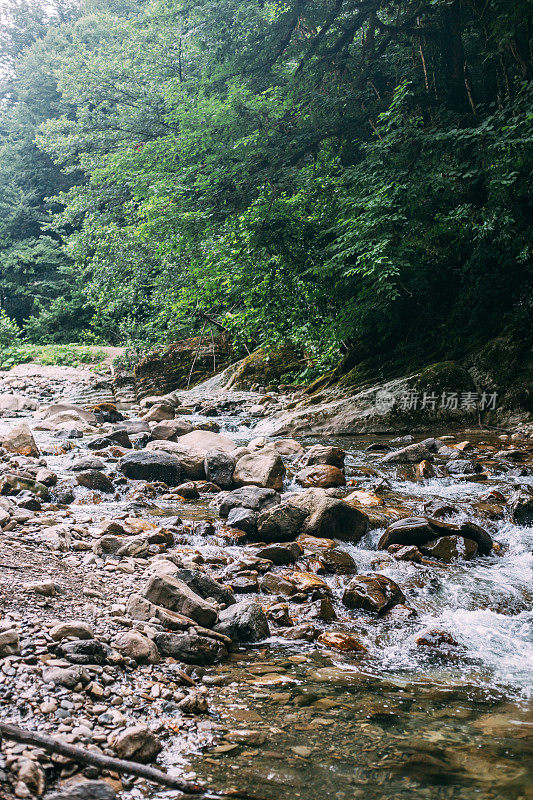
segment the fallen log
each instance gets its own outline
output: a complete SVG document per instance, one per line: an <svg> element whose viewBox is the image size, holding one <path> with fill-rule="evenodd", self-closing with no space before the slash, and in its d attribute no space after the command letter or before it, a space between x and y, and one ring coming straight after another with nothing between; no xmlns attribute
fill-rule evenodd
<svg viewBox="0 0 533 800"><path fill-rule="evenodd" d="M106 755L68 744L46 734L27 730L9 723L0 722L0 737L41 748L49 752L57 754L77 762L95 766L102 770L107 770L123 774L129 774L144 778L149 781L170 787L178 790L185 794L192 795L198 798L218 798L226 796L246 800L247 795L230 792L226 795L208 790L197 784L185 781L167 774L161 770L136 762L110 757Z"/></svg>

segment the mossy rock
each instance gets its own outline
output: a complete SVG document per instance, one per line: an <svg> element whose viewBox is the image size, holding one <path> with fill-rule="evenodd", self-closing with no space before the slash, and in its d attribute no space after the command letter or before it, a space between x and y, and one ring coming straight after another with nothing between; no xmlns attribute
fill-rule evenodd
<svg viewBox="0 0 533 800"><path fill-rule="evenodd" d="M301 351L291 346L284 346L273 349L260 348L243 359L237 367L228 384L228 388L236 390L249 391L253 385L268 386L277 386L284 382L290 382L290 378L298 373L303 367Z"/></svg>
<svg viewBox="0 0 533 800"><path fill-rule="evenodd" d="M481 389L498 393L498 408L506 410L522 410L533 414L533 352L531 346L531 335L527 339L513 331L509 331L489 341L466 361L466 365Z"/></svg>
<svg viewBox="0 0 533 800"><path fill-rule="evenodd" d="M415 384L414 389L422 393L425 392L434 393L438 395L444 392L476 392L476 387L473 379L467 370L456 362L452 361L446 361L433 364L425 368L418 375Z"/></svg>

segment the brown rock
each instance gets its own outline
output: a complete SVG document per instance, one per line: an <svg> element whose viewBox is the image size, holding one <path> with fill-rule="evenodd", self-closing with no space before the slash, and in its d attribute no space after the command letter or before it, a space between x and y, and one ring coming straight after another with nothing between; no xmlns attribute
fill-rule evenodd
<svg viewBox="0 0 533 800"><path fill-rule="evenodd" d="M263 454L259 452L244 456L237 461L234 471L233 476L234 483L239 487L248 486L255 486L279 490L283 488L283 478L285 474L285 467L280 456L275 454Z"/></svg>
<svg viewBox="0 0 533 800"><path fill-rule="evenodd" d="M213 606L207 602L188 587L186 583L169 575L154 575L149 580L143 593L144 597L155 605L161 606L189 617L205 627L210 628L216 623L217 613Z"/></svg>
<svg viewBox="0 0 533 800"><path fill-rule="evenodd" d="M336 466L318 464L318 465L309 466L301 470L296 474L295 479L298 483L304 487L315 487L324 488L337 487L346 485L346 480L344 474Z"/></svg>
<svg viewBox="0 0 533 800"><path fill-rule="evenodd" d="M27 424L21 423L10 430L4 438L1 445L7 450L16 454L38 458L40 453L32 433Z"/></svg>
<svg viewBox="0 0 533 800"><path fill-rule="evenodd" d="M112 746L119 758L146 763L154 760L162 748L161 742L146 725L140 724L135 726L129 727L114 737L112 741Z"/></svg>
<svg viewBox="0 0 533 800"><path fill-rule="evenodd" d="M401 590L396 583L386 576L375 573L371 576L359 575L354 577L347 586L342 598L343 605L351 609L361 609L377 613L381 615L398 603L403 603L405 598Z"/></svg>
<svg viewBox="0 0 533 800"><path fill-rule="evenodd" d="M363 653L367 652L367 648L363 645L352 635L342 631L326 631L319 636L317 640L319 643L336 649L342 652L349 652L354 653L356 652Z"/></svg>
<svg viewBox="0 0 533 800"><path fill-rule="evenodd" d="M114 640L114 647L122 654L140 663L154 664L159 662L160 658L158 649L154 642L137 631L132 630L121 634Z"/></svg>

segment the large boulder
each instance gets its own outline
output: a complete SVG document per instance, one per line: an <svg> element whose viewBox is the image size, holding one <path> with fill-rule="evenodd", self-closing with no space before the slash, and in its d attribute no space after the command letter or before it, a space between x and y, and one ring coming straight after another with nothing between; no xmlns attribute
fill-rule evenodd
<svg viewBox="0 0 533 800"><path fill-rule="evenodd" d="M344 474L338 467L324 464L319 464L302 468L295 476L295 481L305 488L314 487L323 488L338 487L346 485L346 480Z"/></svg>
<svg viewBox="0 0 533 800"><path fill-rule="evenodd" d="M288 503L280 503L280 504L264 511L257 518L257 540L266 543L291 541L295 539L302 531L308 515L306 510L302 509Z"/></svg>
<svg viewBox="0 0 533 800"><path fill-rule="evenodd" d="M235 598L230 590L213 579L207 573L192 569L178 569L174 574L175 578L184 582L195 592L202 598L214 600L218 603L228 605L235 603Z"/></svg>
<svg viewBox="0 0 533 800"><path fill-rule="evenodd" d="M233 481L238 486L256 486L278 490L283 489L283 478L285 474L285 467L280 456L276 454L259 452L243 456L237 461L233 475Z"/></svg>
<svg viewBox="0 0 533 800"><path fill-rule="evenodd" d="M178 437L185 435L193 431L195 427L185 419L179 418L177 419L169 419L158 423L152 428L151 433L153 439L158 440L176 441Z"/></svg>
<svg viewBox="0 0 533 800"><path fill-rule="evenodd" d="M204 468L207 479L222 488L230 488L233 483L233 474L236 462L232 454L228 452L216 449L211 449L206 452L204 460Z"/></svg>
<svg viewBox="0 0 533 800"><path fill-rule="evenodd" d="M392 579L380 574L374 574L370 576L362 575L353 576L345 590L341 601L348 609L360 609L380 614L384 613L394 606L405 601L402 591Z"/></svg>
<svg viewBox="0 0 533 800"><path fill-rule="evenodd" d="M267 618L260 605L254 601L245 600L230 606L219 613L219 622L215 627L215 631L224 634L236 642L253 642L262 640L269 637L270 632Z"/></svg>
<svg viewBox="0 0 533 800"><path fill-rule="evenodd" d="M79 405L64 403L58 403L39 408L38 414L33 415L38 418L47 419L66 412L73 412L77 417L82 419L91 426L94 426L98 424L98 418L95 413L86 409Z"/></svg>
<svg viewBox="0 0 533 800"><path fill-rule="evenodd" d="M452 535L448 535L433 539L425 544L420 546L420 550L424 555L449 563L457 559L471 560L478 552L478 545L474 540Z"/></svg>
<svg viewBox="0 0 533 800"><path fill-rule="evenodd" d="M22 477L13 473L5 473L0 478L0 494L5 495L13 495L23 491L29 492L46 501L49 497L49 490L47 486L37 481L30 478Z"/></svg>
<svg viewBox="0 0 533 800"><path fill-rule="evenodd" d="M307 515L302 527L302 532L316 537L335 538L356 543L361 539L368 529L369 518L360 510L339 499L332 497L323 489L311 488L300 493L291 495L285 502L306 512Z"/></svg>
<svg viewBox="0 0 533 800"><path fill-rule="evenodd" d="M227 518L231 510L235 508L246 508L259 513L279 504L281 499L280 495L272 489L251 486L247 487L243 487L227 493L221 497L219 508L220 517Z"/></svg>
<svg viewBox="0 0 533 800"><path fill-rule="evenodd" d="M341 470L344 468L344 464L346 453L340 447L320 445L314 445L306 452L301 460L301 466L303 467L321 464L334 466Z"/></svg>
<svg viewBox="0 0 533 800"><path fill-rule="evenodd" d="M226 648L218 640L205 636L199 635L168 633L156 633L155 642L162 655L171 657L189 664L194 664L202 666L213 664L228 654Z"/></svg>
<svg viewBox="0 0 533 800"><path fill-rule="evenodd" d="M15 412L25 410L35 410L39 407L39 403L32 398L17 394L0 394L0 411Z"/></svg>
<svg viewBox="0 0 533 800"><path fill-rule="evenodd" d="M175 416L175 410L174 406L163 402L155 404L144 414L143 419L148 422L152 421L158 423L162 422L164 420L173 420Z"/></svg>
<svg viewBox="0 0 533 800"><path fill-rule="evenodd" d="M10 430L5 436L1 444L7 451L21 455L38 458L40 453L32 433L27 424L21 423Z"/></svg>
<svg viewBox="0 0 533 800"><path fill-rule="evenodd" d="M381 459L383 463L418 463L424 460L431 460L437 449L438 442L433 438L428 438L420 442L408 445L398 450L389 453Z"/></svg>
<svg viewBox="0 0 533 800"><path fill-rule="evenodd" d="M418 516L397 520L388 527L378 542L378 549L385 549L394 544L422 546L435 539L444 536L457 536L473 540L477 544L479 555L488 555L492 549L492 537L483 529L470 521L459 524L455 524L432 518Z"/></svg>
<svg viewBox="0 0 533 800"><path fill-rule="evenodd" d="M237 366L227 386L235 390L243 390L247 391L257 384L265 386L278 385L283 376L290 372L296 373L301 371L303 366L300 351L292 346L284 346L274 349L260 349L245 357Z"/></svg>
<svg viewBox="0 0 533 800"><path fill-rule="evenodd" d="M204 464L205 458L205 453L181 444L178 441L158 440L149 442L145 449L146 451L161 452L165 452L170 454L178 459L184 476L194 480L201 480L206 478L205 468Z"/></svg>
<svg viewBox="0 0 533 800"><path fill-rule="evenodd" d="M513 493L509 501L508 506L512 521L517 525L527 527L533 526L533 493L524 489L519 489Z"/></svg>
<svg viewBox="0 0 533 800"><path fill-rule="evenodd" d="M106 493L113 493L115 489L112 482L105 474L98 470L87 470L76 473L76 481L78 485L94 490L100 491Z"/></svg>
<svg viewBox="0 0 533 800"><path fill-rule="evenodd" d="M156 606L161 606L184 615L190 618L205 627L209 628L213 626L217 619L217 613L214 607L197 594L184 582L170 575L153 575L149 580L143 592L143 596Z"/></svg>
<svg viewBox="0 0 533 800"><path fill-rule="evenodd" d="M181 466L178 458L168 453L145 450L133 451L122 458L119 463L120 470L127 478L151 481L161 481L170 486L178 486L181 480Z"/></svg>
<svg viewBox="0 0 533 800"><path fill-rule="evenodd" d="M154 664L159 662L159 652L154 642L150 639L137 631L132 630L121 633L115 640L113 644L116 650L139 663L143 663Z"/></svg>
<svg viewBox="0 0 533 800"><path fill-rule="evenodd" d="M224 435L203 430L195 430L178 438L178 443L195 451L201 452L205 455L208 451L214 449L226 452L231 452L237 448L236 443Z"/></svg>

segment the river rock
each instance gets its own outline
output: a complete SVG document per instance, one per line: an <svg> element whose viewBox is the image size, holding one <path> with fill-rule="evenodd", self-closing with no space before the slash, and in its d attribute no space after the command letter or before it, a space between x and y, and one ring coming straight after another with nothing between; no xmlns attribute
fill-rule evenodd
<svg viewBox="0 0 533 800"><path fill-rule="evenodd" d="M50 629L49 634L54 641L60 641L63 639L71 637L77 639L94 639L94 634L92 629L87 623L80 621L67 621L69 622L59 623Z"/></svg>
<svg viewBox="0 0 533 800"><path fill-rule="evenodd" d="M0 394L0 410L11 412L15 412L25 410L37 410L40 404L34 399L18 394L9 394Z"/></svg>
<svg viewBox="0 0 533 800"><path fill-rule="evenodd" d="M250 486L237 489L222 496L220 502L219 509L219 513L222 518L227 518L230 511L234 508L246 508L259 513L279 504L281 499L280 495L272 489L268 489Z"/></svg>
<svg viewBox="0 0 533 800"><path fill-rule="evenodd" d="M259 437L250 442L248 446L251 450L260 450L264 452L274 453L291 460L301 457L304 453L304 448L300 443L293 439L279 439L275 441L269 441L264 437Z"/></svg>
<svg viewBox="0 0 533 800"><path fill-rule="evenodd" d="M528 527L533 526L533 494L525 489L521 489L514 492L509 501L508 506L511 516L512 521L517 525Z"/></svg>
<svg viewBox="0 0 533 800"><path fill-rule="evenodd" d="M170 630L182 630L186 627L190 627L190 622L183 616L163 607L155 605L142 596L135 594L129 596L126 605L126 613L133 619L147 622L152 619L156 619L166 628Z"/></svg>
<svg viewBox="0 0 533 800"><path fill-rule="evenodd" d="M55 486L57 484L58 478L57 474L47 468L43 467L36 472L35 478L37 482L49 487Z"/></svg>
<svg viewBox="0 0 533 800"><path fill-rule="evenodd" d="M155 758L162 749L162 744L156 735L149 729L147 725L140 724L127 728L113 737L111 744L116 753L119 758L146 763L154 760Z"/></svg>
<svg viewBox="0 0 533 800"><path fill-rule="evenodd" d="M157 440L147 443L145 451L165 452L177 458L180 464L182 472L186 477L195 480L201 480L206 478L204 463L205 455L204 451L197 451L181 444L178 442Z"/></svg>
<svg viewBox="0 0 533 800"><path fill-rule="evenodd" d="M178 444L185 446L195 451L203 453L204 458L208 450L220 450L226 452L232 452L237 446L234 441L224 435L202 430L196 430L178 438Z"/></svg>
<svg viewBox="0 0 533 800"><path fill-rule="evenodd" d="M308 516L305 510L297 507L288 503L281 503L260 513L257 519L257 534L258 540L266 543L290 541L293 540L302 532L304 524Z"/></svg>
<svg viewBox="0 0 533 800"><path fill-rule="evenodd" d="M207 479L211 481L222 488L230 488L233 483L233 474L236 462L232 454L221 450L211 449L206 452L204 460L204 468Z"/></svg>
<svg viewBox="0 0 533 800"><path fill-rule="evenodd" d="M79 640L63 642L58 647L58 652L67 660L75 664L90 665L94 664L99 665L105 664L112 653L111 648L106 644L96 639L90 639L88 640Z"/></svg>
<svg viewBox="0 0 533 800"><path fill-rule="evenodd" d="M157 440L163 440L176 441L178 437L185 435L193 431L194 429L193 425L186 420L179 418L177 419L171 419L160 422L153 427L151 431L152 437Z"/></svg>
<svg viewBox="0 0 533 800"><path fill-rule="evenodd" d="M367 649L356 637L343 631L325 631L324 633L320 634L317 640L320 644L336 649L342 652L346 652L353 653L357 652L362 653L366 653Z"/></svg>
<svg viewBox="0 0 533 800"><path fill-rule="evenodd" d="M127 419L117 427L117 430L125 430L128 435L133 435L137 434L144 433L150 434L151 431L150 426L145 420L137 419Z"/></svg>
<svg viewBox="0 0 533 800"><path fill-rule="evenodd" d="M103 461L95 456L89 456L75 459L65 465L65 468L70 471L79 472L94 470L101 471L105 469L105 465Z"/></svg>
<svg viewBox="0 0 533 800"><path fill-rule="evenodd" d="M318 445L314 445L306 452L300 462L302 467L317 465L331 465L343 471L344 465L346 453L341 448L333 446Z"/></svg>
<svg viewBox="0 0 533 800"><path fill-rule="evenodd" d="M211 599L221 604L230 605L236 602L235 598L230 590L213 579L207 573L192 569L178 569L174 577L182 581L201 597L205 599Z"/></svg>
<svg viewBox="0 0 533 800"><path fill-rule="evenodd" d="M297 483L304 487L315 487L324 488L337 487L346 485L346 480L344 475L340 469L334 466L322 464L308 466L301 470L294 476Z"/></svg>
<svg viewBox="0 0 533 800"><path fill-rule="evenodd" d="M29 758L23 758L18 761L17 770L17 774L18 780L23 782L27 788L35 796L41 796L46 786L46 778L44 773L40 766L33 760ZM17 794L16 788L14 793Z"/></svg>
<svg viewBox="0 0 533 800"><path fill-rule="evenodd" d="M80 666L73 666L71 667L48 667L43 670L43 681L46 683L51 683L57 686L63 686L69 689L74 689L80 683L85 684L89 682L89 674Z"/></svg>
<svg viewBox="0 0 533 800"><path fill-rule="evenodd" d="M227 650L221 642L213 638L206 636L188 634L166 633L158 633L155 637L156 646L163 656L171 657L189 664L204 666L211 665L227 656Z"/></svg>
<svg viewBox="0 0 533 800"><path fill-rule="evenodd" d="M0 659L10 655L18 655L20 652L20 643L18 631L12 629L0 632Z"/></svg>
<svg viewBox="0 0 533 800"><path fill-rule="evenodd" d="M455 458L457 459L448 461L446 465L446 469L449 475L471 475L477 473L482 472L482 467L478 462L468 459Z"/></svg>
<svg viewBox="0 0 533 800"><path fill-rule="evenodd" d="M285 474L285 467L280 456L273 454L265 454L260 451L242 457L237 461L233 475L233 481L239 487L252 485L264 488L270 488L275 490L279 490L283 488L283 478Z"/></svg>
<svg viewBox="0 0 533 800"><path fill-rule="evenodd" d="M163 482L170 486L179 485L181 478L181 468L180 461L174 456L164 452L154 452L146 449L129 453L120 460L119 467L125 476L132 479Z"/></svg>
<svg viewBox="0 0 533 800"><path fill-rule="evenodd" d="M420 545L420 551L425 555L449 563L456 559L461 559L470 560L478 553L478 545L474 540L460 536L448 535L431 540L424 545ZM399 558L399 552L395 555Z"/></svg>
<svg viewBox="0 0 533 800"><path fill-rule="evenodd" d="M137 631L126 631L118 636L113 643L116 650L139 663L144 663L153 664L158 663L160 659L157 647L152 640Z"/></svg>
<svg viewBox="0 0 533 800"><path fill-rule="evenodd" d="M250 509L237 507L232 509L229 513L227 519L227 524L231 527L236 528L246 533L251 538L255 537L257 533L257 513Z"/></svg>
<svg viewBox="0 0 533 800"><path fill-rule="evenodd" d="M286 577L268 571L261 579L260 585L262 591L269 594L278 595L289 597L295 594L297 590L296 583Z"/></svg>
<svg viewBox="0 0 533 800"><path fill-rule="evenodd" d="M319 572L329 574L351 574L355 573L357 569L355 561L348 552L334 548L322 551L318 557L321 566Z"/></svg>
<svg viewBox="0 0 533 800"><path fill-rule="evenodd" d="M45 800L116 800L116 794L113 788L105 781L81 780L73 786L66 787L58 791L46 795Z"/></svg>
<svg viewBox="0 0 533 800"><path fill-rule="evenodd" d="M48 419L62 413L71 412L91 426L94 426L98 424L98 419L95 413L86 409L79 405L64 403L56 403L48 406L40 407L38 413L33 416Z"/></svg>
<svg viewBox="0 0 533 800"><path fill-rule="evenodd" d="M32 433L28 425L23 422L10 430L5 436L2 441L2 445L7 451L21 455L37 458L41 456Z"/></svg>
<svg viewBox="0 0 533 800"><path fill-rule="evenodd" d="M153 603L184 615L194 620L199 624L208 628L213 626L217 619L217 612L212 606L187 586L183 581L168 575L154 575L149 580L142 595Z"/></svg>
<svg viewBox="0 0 533 800"><path fill-rule="evenodd" d="M433 438L428 438L420 442L409 445L386 455L380 460L384 463L417 463L423 460L432 460L434 454L437 450L438 442Z"/></svg>
<svg viewBox="0 0 533 800"><path fill-rule="evenodd" d="M158 423L164 420L172 420L175 416L175 410L173 406L165 403L156 403L143 415L143 420L148 421L154 421Z"/></svg>
<svg viewBox="0 0 533 800"><path fill-rule="evenodd" d="M76 481L78 485L94 490L100 491L106 493L114 493L115 489L110 479L103 472L96 470L88 470L79 472L76 476Z"/></svg>
<svg viewBox="0 0 533 800"><path fill-rule="evenodd" d="M123 428L117 428L117 429L104 436L97 437L88 441L87 443L87 447L92 450L102 450L117 445L128 450L132 448L132 444L128 434Z"/></svg>
<svg viewBox="0 0 533 800"><path fill-rule="evenodd" d="M303 548L296 542L291 542L288 544L274 544L260 549L256 554L258 558L267 559L277 566L284 566L295 562L303 553Z"/></svg>
<svg viewBox="0 0 533 800"><path fill-rule="evenodd" d="M215 627L215 631L224 634L236 642L257 642L269 637L270 633L267 618L260 605L254 601L244 600L221 611L219 617L219 622Z"/></svg>
<svg viewBox="0 0 533 800"><path fill-rule="evenodd" d="M44 500L49 500L49 491L48 487L33 479L24 477L11 473L6 473L0 477L0 494L5 495L12 495L21 492L30 492L35 495Z"/></svg>
<svg viewBox="0 0 533 800"><path fill-rule="evenodd" d="M378 542L378 549L387 549L391 544L414 545L420 548L431 540L443 536L458 536L471 539L477 543L479 555L488 555L492 549L492 538L485 530L473 523L469 522L458 524L449 523L442 520L423 517L410 517L396 521L389 526Z"/></svg>
<svg viewBox="0 0 533 800"><path fill-rule="evenodd" d="M300 493L291 495L285 502L306 512L307 516L303 524L302 532L316 537L337 538L345 541L358 542L366 532L368 528L368 517L363 512L343 501L328 495L324 489L316 488L310 488Z"/></svg>
<svg viewBox="0 0 533 800"><path fill-rule="evenodd" d="M348 609L360 609L376 613L381 615L398 603L403 603L405 598L401 590L393 580L383 575L376 573L370 576L358 575L351 579L344 592L342 602Z"/></svg>

